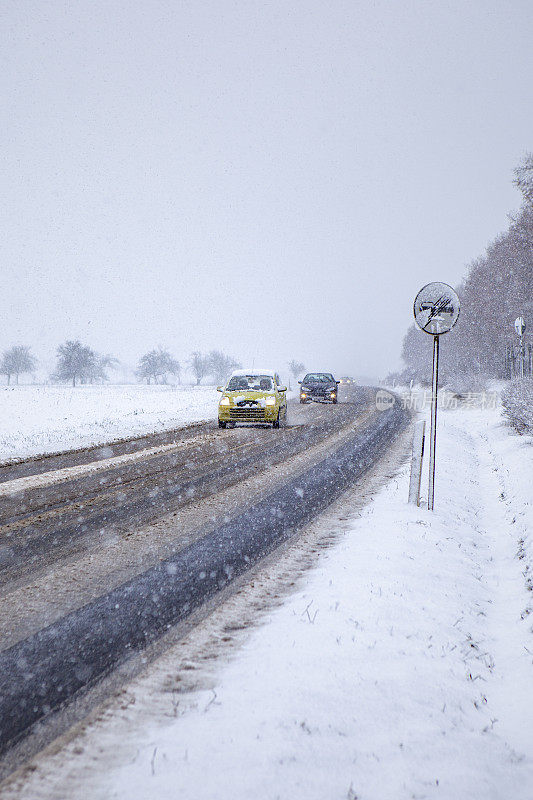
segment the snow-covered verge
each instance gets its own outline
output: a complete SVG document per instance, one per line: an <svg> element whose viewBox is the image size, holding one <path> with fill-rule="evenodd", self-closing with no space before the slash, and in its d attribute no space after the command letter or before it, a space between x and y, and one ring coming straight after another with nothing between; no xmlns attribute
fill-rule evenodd
<svg viewBox="0 0 533 800"><path fill-rule="evenodd" d="M533 521L533 440L513 433L502 420L500 410L464 409L440 412L435 513L407 505L408 466L392 479L343 532L330 521L324 534L336 534L336 544L325 551L304 584L279 608L270 610L263 626L254 630L234 657L214 667L210 651L185 662L183 645L178 645L127 688L129 692L78 737L34 765L26 780L5 791L5 798L87 798L221 800L328 800L403 800L409 798L531 800L533 781L533 729L531 699L533 651L530 580ZM262 599L246 589L230 620L220 627L217 647L232 639L248 608Z"/></svg>
<svg viewBox="0 0 533 800"><path fill-rule="evenodd" d="M215 419L220 396L214 387L188 387L133 385L104 385L100 386L4 386L0 388L0 461L9 459L106 443L115 439L177 427L202 420Z"/></svg>
<svg viewBox="0 0 533 800"><path fill-rule="evenodd" d="M529 378L517 379L509 383L506 388L502 391L502 402L506 415L514 426L520 433L527 432L533 434L533 379Z"/></svg>

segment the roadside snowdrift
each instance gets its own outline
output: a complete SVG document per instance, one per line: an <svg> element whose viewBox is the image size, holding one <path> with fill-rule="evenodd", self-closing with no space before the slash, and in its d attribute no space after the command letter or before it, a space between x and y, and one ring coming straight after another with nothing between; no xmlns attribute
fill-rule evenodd
<svg viewBox="0 0 533 800"><path fill-rule="evenodd" d="M104 385L100 386L16 386L0 388L0 461L105 443L119 438L138 435L186 425L193 422L215 419L219 395L213 387L189 387L130 385Z"/></svg>
<svg viewBox="0 0 533 800"><path fill-rule="evenodd" d="M517 379L509 383L502 392L502 402L506 415L517 430L522 433L533 433L533 378L525 378L523 379Z"/></svg>

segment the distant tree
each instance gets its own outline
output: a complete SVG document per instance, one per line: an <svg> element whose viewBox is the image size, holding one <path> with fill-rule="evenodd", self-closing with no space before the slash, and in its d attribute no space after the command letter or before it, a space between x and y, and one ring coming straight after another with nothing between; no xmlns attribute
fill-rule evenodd
<svg viewBox="0 0 533 800"><path fill-rule="evenodd" d="M215 383L220 384L224 383L226 379L233 370L239 368L240 364L233 358L219 351L211 351L208 357L209 363L209 373L213 376Z"/></svg>
<svg viewBox="0 0 533 800"><path fill-rule="evenodd" d="M305 366L304 364L293 359L288 364L289 369L295 381L297 381L299 375L301 375L305 370Z"/></svg>
<svg viewBox="0 0 533 800"><path fill-rule="evenodd" d="M409 328L404 338L402 350L402 359L408 367L401 374L404 383L408 383L412 380L423 385L427 385L431 383L431 368L432 338L419 329L414 323Z"/></svg>
<svg viewBox="0 0 533 800"><path fill-rule="evenodd" d="M82 382L95 383L102 383L108 380L107 369L116 369L119 363L118 359L108 354L106 355L101 355L95 354L96 357L93 364L88 368L87 375L82 377Z"/></svg>
<svg viewBox="0 0 533 800"><path fill-rule="evenodd" d="M142 380L146 379L148 385L149 383L150 385L152 378L155 384L158 382L158 378L161 374L159 364L158 352L156 350L152 350L142 356L136 371L137 376Z"/></svg>
<svg viewBox="0 0 533 800"><path fill-rule="evenodd" d="M0 361L0 374L6 375L9 386L10 380L13 374L16 378L16 383L18 384L19 375L33 371L37 363L35 357L31 354L29 346L15 345L4 352Z"/></svg>
<svg viewBox="0 0 533 800"><path fill-rule="evenodd" d="M526 202L533 204L533 153L527 153L520 164L515 168L514 172L515 178L513 182L519 189L522 193Z"/></svg>
<svg viewBox="0 0 533 800"><path fill-rule="evenodd" d="M194 351L188 363L196 379L196 385L199 385L204 377L210 373L211 369L210 359L208 355L204 355L197 351Z"/></svg>
<svg viewBox="0 0 533 800"><path fill-rule="evenodd" d="M80 340L69 340L57 348L57 366L53 379L60 382L72 381L72 385L75 386L77 381L85 383L89 380L91 375L94 375L97 369L98 357L96 353L90 348L81 344Z"/></svg>
<svg viewBox="0 0 533 800"><path fill-rule="evenodd" d="M166 350L159 348L150 351L141 357L136 374L141 380L145 379L149 385L153 379L156 384L160 382L166 382L167 375L170 374L177 376L179 381L181 369L179 362Z"/></svg>
<svg viewBox="0 0 533 800"><path fill-rule="evenodd" d="M167 369L168 373L176 377L178 382L181 383L181 366L178 360L170 358L167 363Z"/></svg>

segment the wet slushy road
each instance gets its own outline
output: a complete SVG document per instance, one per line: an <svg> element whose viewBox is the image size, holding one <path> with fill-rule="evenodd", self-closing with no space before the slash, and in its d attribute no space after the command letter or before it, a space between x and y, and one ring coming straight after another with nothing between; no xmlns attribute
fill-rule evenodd
<svg viewBox="0 0 533 800"><path fill-rule="evenodd" d="M371 465L406 421L399 407L383 413L376 411L373 391L359 388L341 396L339 405L291 404L288 428L277 430L259 426L220 430L212 423L83 451L37 459L0 469L0 590L2 598L0 617L1 730L0 747L4 752L42 720L105 675L130 654L142 648L227 585L313 517Z"/></svg>

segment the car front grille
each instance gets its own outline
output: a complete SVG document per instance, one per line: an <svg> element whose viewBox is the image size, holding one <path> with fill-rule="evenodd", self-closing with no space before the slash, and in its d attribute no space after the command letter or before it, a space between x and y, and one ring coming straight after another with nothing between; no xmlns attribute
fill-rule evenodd
<svg viewBox="0 0 533 800"><path fill-rule="evenodd" d="M244 418L253 419L265 419L265 409L260 407L234 407L230 409L230 419L240 419Z"/></svg>

